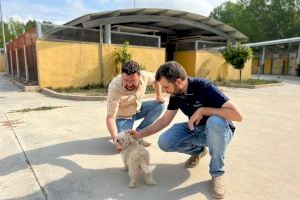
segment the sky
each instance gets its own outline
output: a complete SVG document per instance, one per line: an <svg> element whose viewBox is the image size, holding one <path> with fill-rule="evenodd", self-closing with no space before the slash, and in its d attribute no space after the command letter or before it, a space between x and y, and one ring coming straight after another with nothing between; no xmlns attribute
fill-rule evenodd
<svg viewBox="0 0 300 200"><path fill-rule="evenodd" d="M63 24L85 14L106 11L121 9L134 8L155 8L172 9L186 11L206 16L216 7L227 0L0 0L2 3L2 9L4 21L7 21L11 17L21 22L26 22L31 19L34 19L38 21L49 21L55 24Z"/></svg>

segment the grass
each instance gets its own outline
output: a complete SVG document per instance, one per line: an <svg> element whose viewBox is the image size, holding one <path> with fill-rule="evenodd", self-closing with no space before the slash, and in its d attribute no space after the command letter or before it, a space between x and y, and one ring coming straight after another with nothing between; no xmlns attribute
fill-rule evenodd
<svg viewBox="0 0 300 200"><path fill-rule="evenodd" d="M242 80L241 82L238 80L228 80L225 82L220 81L216 81L217 84L220 85L228 85L233 84L250 85L258 85L274 83L281 83L281 81L277 80L273 80L257 79L250 79L246 80Z"/></svg>
<svg viewBox="0 0 300 200"><path fill-rule="evenodd" d="M82 87L78 87L60 88L48 88L59 93L78 93L82 94L82 93L88 96L96 96L103 95L107 94L108 90L109 89L101 84L90 84Z"/></svg>
<svg viewBox="0 0 300 200"><path fill-rule="evenodd" d="M83 94L87 96L104 96L108 94L108 87L101 84L98 84L94 85L87 85L82 87L78 87L60 88L56 89L50 88L48 88L59 93L67 93L72 94L70 93L77 94ZM155 89L151 86L147 86L146 93L147 94L156 92L155 91Z"/></svg>

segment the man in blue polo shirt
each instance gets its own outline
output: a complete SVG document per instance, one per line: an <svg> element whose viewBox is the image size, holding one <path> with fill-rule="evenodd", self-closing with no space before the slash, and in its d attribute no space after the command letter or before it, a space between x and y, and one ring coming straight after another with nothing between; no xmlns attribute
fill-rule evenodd
<svg viewBox="0 0 300 200"><path fill-rule="evenodd" d="M139 132L132 131L132 134L135 139L146 137L158 132L170 124L179 109L189 118L188 122L175 124L169 129L160 135L158 143L159 147L164 151L169 152L178 152L191 155L184 165L188 168L195 167L198 163L200 158L206 155L208 147L211 158L209 167L212 178L210 190L214 198L224 198L226 191L224 179L224 160L226 148L230 141L233 135L234 127L231 121L241 121L242 117L238 110L220 90L211 82L205 79L188 77L183 67L178 63L174 61L170 61L160 66L156 74L156 79L165 91L171 95L169 101L168 107L164 115L151 126Z"/></svg>

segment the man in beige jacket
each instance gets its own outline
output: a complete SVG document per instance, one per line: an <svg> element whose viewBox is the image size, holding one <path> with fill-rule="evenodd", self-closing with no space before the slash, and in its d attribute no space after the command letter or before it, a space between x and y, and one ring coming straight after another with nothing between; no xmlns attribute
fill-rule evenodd
<svg viewBox="0 0 300 200"><path fill-rule="evenodd" d="M161 114L164 109L164 100L161 95L161 88L158 82L155 81L155 76L152 72L140 71L139 64L133 61L128 61L122 65L122 73L113 79L110 83L108 88L107 109L107 113L106 124L110 134L113 142L118 134L123 131L132 129L135 121L140 119L144 119L135 130L140 131L148 126L154 123ZM142 97L144 96L146 89L147 85L154 85L156 92L156 100L142 101ZM144 146L148 146L151 144L142 140L141 143ZM115 147L119 151L123 150L118 146Z"/></svg>

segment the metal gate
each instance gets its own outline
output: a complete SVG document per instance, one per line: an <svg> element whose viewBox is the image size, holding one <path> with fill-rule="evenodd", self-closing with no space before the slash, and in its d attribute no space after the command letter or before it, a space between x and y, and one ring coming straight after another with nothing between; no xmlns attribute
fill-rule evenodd
<svg viewBox="0 0 300 200"><path fill-rule="evenodd" d="M35 28L32 28L17 38L7 45L7 53L9 69L9 73L13 76L23 79L29 82L32 82L37 83L38 81L37 67L36 46L36 32Z"/></svg>

